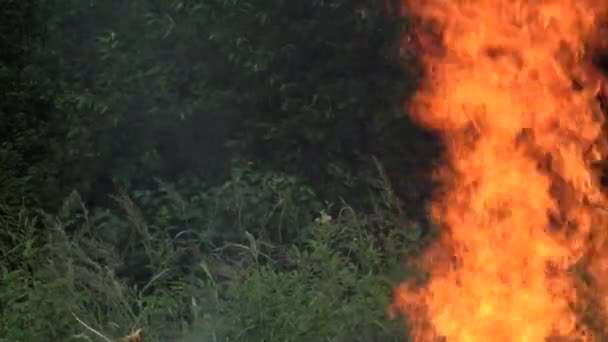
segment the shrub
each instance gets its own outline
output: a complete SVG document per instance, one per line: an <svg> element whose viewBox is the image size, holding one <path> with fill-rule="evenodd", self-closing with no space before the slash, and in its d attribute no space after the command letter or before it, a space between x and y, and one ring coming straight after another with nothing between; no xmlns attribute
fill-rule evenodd
<svg viewBox="0 0 608 342"><path fill-rule="evenodd" d="M314 195L295 179L248 169L238 171L224 186L207 188L194 179L173 185L159 182L157 189L115 196L116 207L89 211L76 192L67 198L61 210L55 215L9 211L1 219L12 240L2 246L2 255L19 255L11 259L12 267L3 266L0 286L1 318L0 338L12 341L86 339L124 336L136 328L143 328L147 341L167 341L185 337L206 340L247 341L351 341L396 340L402 336L401 324L385 321L384 314L394 282L393 274L407 275L409 271L398 261L409 246L407 236L395 229L378 233L377 225L390 223L390 213L363 214L345 206L334 219L324 210L317 212L316 220L310 210L304 215L297 203L314 202ZM226 225L233 207L244 212L237 226ZM282 244L278 232L292 232L298 243ZM34 229L44 229L45 235L32 235Z"/></svg>

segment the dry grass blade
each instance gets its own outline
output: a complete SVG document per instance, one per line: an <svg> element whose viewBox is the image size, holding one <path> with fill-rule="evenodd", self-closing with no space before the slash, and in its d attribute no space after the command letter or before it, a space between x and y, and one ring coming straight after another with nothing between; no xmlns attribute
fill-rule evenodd
<svg viewBox="0 0 608 342"><path fill-rule="evenodd" d="M73 313L72 314L77 321L86 329L102 339L107 342L112 342L111 340L101 333L84 322L78 317Z"/></svg>
<svg viewBox="0 0 608 342"><path fill-rule="evenodd" d="M121 342L144 342L143 333L141 329L137 329L137 330L122 339Z"/></svg>

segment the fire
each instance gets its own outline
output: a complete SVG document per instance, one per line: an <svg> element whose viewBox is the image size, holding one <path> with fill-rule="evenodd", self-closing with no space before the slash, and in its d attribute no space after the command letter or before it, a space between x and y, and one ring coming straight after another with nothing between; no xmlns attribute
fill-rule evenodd
<svg viewBox="0 0 608 342"><path fill-rule="evenodd" d="M433 220L443 228L441 237L425 253L422 261L432 276L422 289L412 290L405 284L395 291L394 308L408 315L408 322L417 341L432 341L443 338L449 342L524 341L536 342L558 337L586 340L593 339L591 330L584 327L575 309L582 305L580 285L572 268L593 253L601 260L603 239L597 232L598 225L606 225L606 214L597 208L606 205L605 196L600 192L599 179L591 164L605 157L607 149L602 143L603 116L596 97L602 90L603 76L593 64L592 51L606 36L599 34L600 21L608 8L608 0L411 0L404 0L404 14L420 17L415 34L405 37L402 45L421 51L426 71L424 82L411 104L410 111L419 124L441 133L446 147L445 166L437 173L443 185L433 201ZM608 268L596 263L589 267L595 274L595 290L605 294L601 273Z"/></svg>

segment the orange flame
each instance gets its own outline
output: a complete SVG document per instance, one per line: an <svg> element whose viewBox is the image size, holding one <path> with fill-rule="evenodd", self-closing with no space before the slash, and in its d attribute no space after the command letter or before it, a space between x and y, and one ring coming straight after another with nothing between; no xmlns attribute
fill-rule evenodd
<svg viewBox="0 0 608 342"><path fill-rule="evenodd" d="M603 158L606 148L601 146L603 118L596 96L601 89L602 75L591 65L591 45L608 36L597 36L599 21L608 8L608 0L404 0L404 14L418 16L421 20L414 34L404 38L403 47L413 46L424 53L421 57L426 69L425 79L409 110L418 122L441 133L446 146L446 165L437 173L443 184L433 203L432 218L444 228L441 237L424 255L424 264L431 272L431 278L422 290L411 290L404 284L395 291L394 308L409 314L409 322L417 341L432 341L443 338L450 342L523 341L538 342L553 337L589 339L591 332L581 327L575 308L581 301L576 278L571 268L604 241L595 236L591 247L591 232L605 219L592 204L603 206L606 202L590 162Z"/></svg>

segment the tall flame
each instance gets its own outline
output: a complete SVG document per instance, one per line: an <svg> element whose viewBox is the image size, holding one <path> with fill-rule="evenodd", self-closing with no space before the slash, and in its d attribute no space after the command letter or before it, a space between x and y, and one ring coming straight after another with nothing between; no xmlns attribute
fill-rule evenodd
<svg viewBox="0 0 608 342"><path fill-rule="evenodd" d="M423 289L413 290L404 284L395 292L394 307L406 313L416 341L432 341L443 338L450 342L523 341L536 342L559 336L586 340L592 338L589 329L582 329L574 308L582 302L572 267L604 241L591 233L606 220L596 209L606 203L590 161L601 159L607 150L601 146L603 119L596 97L603 81L601 73L594 69L590 59L591 42L608 37L596 38L601 16L607 14L608 0L404 0L404 14L420 17L415 34L403 38L403 47L416 45L426 68L425 81L411 103L410 110L417 122L440 133L446 146L446 165L437 173L443 185L433 202L432 217L443 229L441 236L424 255L424 264L431 272L431 278Z"/></svg>

